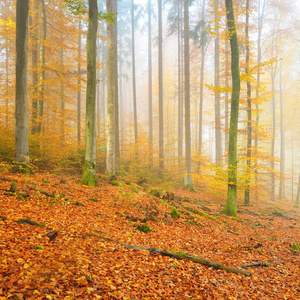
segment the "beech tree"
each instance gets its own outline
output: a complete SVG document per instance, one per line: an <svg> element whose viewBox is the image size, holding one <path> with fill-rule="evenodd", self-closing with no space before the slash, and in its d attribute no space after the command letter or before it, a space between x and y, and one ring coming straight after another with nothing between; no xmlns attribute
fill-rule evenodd
<svg viewBox="0 0 300 300"><path fill-rule="evenodd" d="M15 140L16 162L22 162L29 163L28 129L28 119L27 82L28 51L27 49L28 43L28 20L29 4L29 0L17 0L16 9L16 79L16 88L15 113L16 123Z"/></svg>
<svg viewBox="0 0 300 300"><path fill-rule="evenodd" d="M239 108L240 86L239 54L239 47L236 29L234 16L233 5L232 0L225 0L226 8L226 13L229 36L230 40L231 52L231 70L232 82L231 105L230 121L229 138L229 148L228 171L228 186L227 199L226 206L223 212L224 214L232 216L237 216L237 147L238 124Z"/></svg>
<svg viewBox="0 0 300 300"><path fill-rule="evenodd" d="M85 160L83 176L82 175L81 183L87 185L96 186L96 180L95 172L96 162L96 97L96 44L98 21L98 13L97 0L89 0L89 18L87 38L87 80L86 103L86 127L85 150Z"/></svg>
<svg viewBox="0 0 300 300"><path fill-rule="evenodd" d="M116 88L115 84L116 72L115 63L116 65L115 56L115 28L114 30L115 25L109 22L107 25L107 142L106 165L106 171L108 175L115 175L115 124L115 108ZM112 13L115 11L114 2L115 1L107 0L107 12Z"/></svg>

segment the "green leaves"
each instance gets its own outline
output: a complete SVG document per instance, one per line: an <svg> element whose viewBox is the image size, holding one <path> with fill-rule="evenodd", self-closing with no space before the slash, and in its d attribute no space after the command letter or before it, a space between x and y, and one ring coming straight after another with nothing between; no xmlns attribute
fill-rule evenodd
<svg viewBox="0 0 300 300"><path fill-rule="evenodd" d="M80 0L65 0L65 4L66 6L72 14L76 16L81 15L86 15L88 12L88 7L85 2L86 1ZM115 22L115 16L116 14L109 13L105 13L101 11L100 11L98 15L98 18L101 22L101 20L105 20L107 22L114 24Z"/></svg>

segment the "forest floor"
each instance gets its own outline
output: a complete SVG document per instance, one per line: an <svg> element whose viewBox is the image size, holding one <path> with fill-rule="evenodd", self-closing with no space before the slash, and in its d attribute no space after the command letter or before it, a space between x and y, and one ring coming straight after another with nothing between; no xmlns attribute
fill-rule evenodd
<svg viewBox="0 0 300 300"><path fill-rule="evenodd" d="M127 299L300 299L300 258L298 246L300 242L300 208L289 202L275 202L253 203L249 206L239 206L237 219L220 214L225 205L205 196L180 190L173 191L175 198L170 193L162 195L163 199L152 196L143 188L123 182L120 187L117 181L110 183L100 179L99 186L94 188L78 184L78 179L39 173L30 176L5 174L0 180L0 299ZM128 245L147 247L196 255L227 266L243 269L244 264L253 263L259 266L245 267L253 276L246 276L208 267L188 260L165 256L145 250L129 249ZM178 212L181 217L174 218Z"/></svg>

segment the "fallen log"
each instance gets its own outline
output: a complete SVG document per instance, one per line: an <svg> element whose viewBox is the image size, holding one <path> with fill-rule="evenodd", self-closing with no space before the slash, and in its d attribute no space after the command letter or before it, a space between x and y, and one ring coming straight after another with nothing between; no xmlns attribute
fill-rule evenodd
<svg viewBox="0 0 300 300"><path fill-rule="evenodd" d="M145 250L150 252L151 253L156 253L161 255L170 257L182 260L182 259L186 259L192 261L192 262L201 264L209 267L213 267L215 269L221 269L230 272L247 276L251 276L252 274L251 272L237 268L228 266L202 258L198 256L193 255L183 252L169 251L161 250L154 248L145 247L126 244L113 240L109 238L90 233L85 236L91 236L106 240L107 241L114 242L130 249L141 250Z"/></svg>

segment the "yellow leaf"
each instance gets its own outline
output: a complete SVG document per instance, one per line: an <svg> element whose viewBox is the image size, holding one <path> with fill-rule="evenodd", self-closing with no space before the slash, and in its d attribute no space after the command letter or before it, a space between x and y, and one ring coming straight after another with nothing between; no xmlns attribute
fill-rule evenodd
<svg viewBox="0 0 300 300"><path fill-rule="evenodd" d="M116 290L116 287L112 285L110 285L110 287L112 290Z"/></svg>
<svg viewBox="0 0 300 300"><path fill-rule="evenodd" d="M29 266L29 265L25 263L23 267L25 268L23 269L27 269Z"/></svg>
<svg viewBox="0 0 300 300"><path fill-rule="evenodd" d="M19 263L23 263L25 261L21 258L18 258L17 261Z"/></svg>

